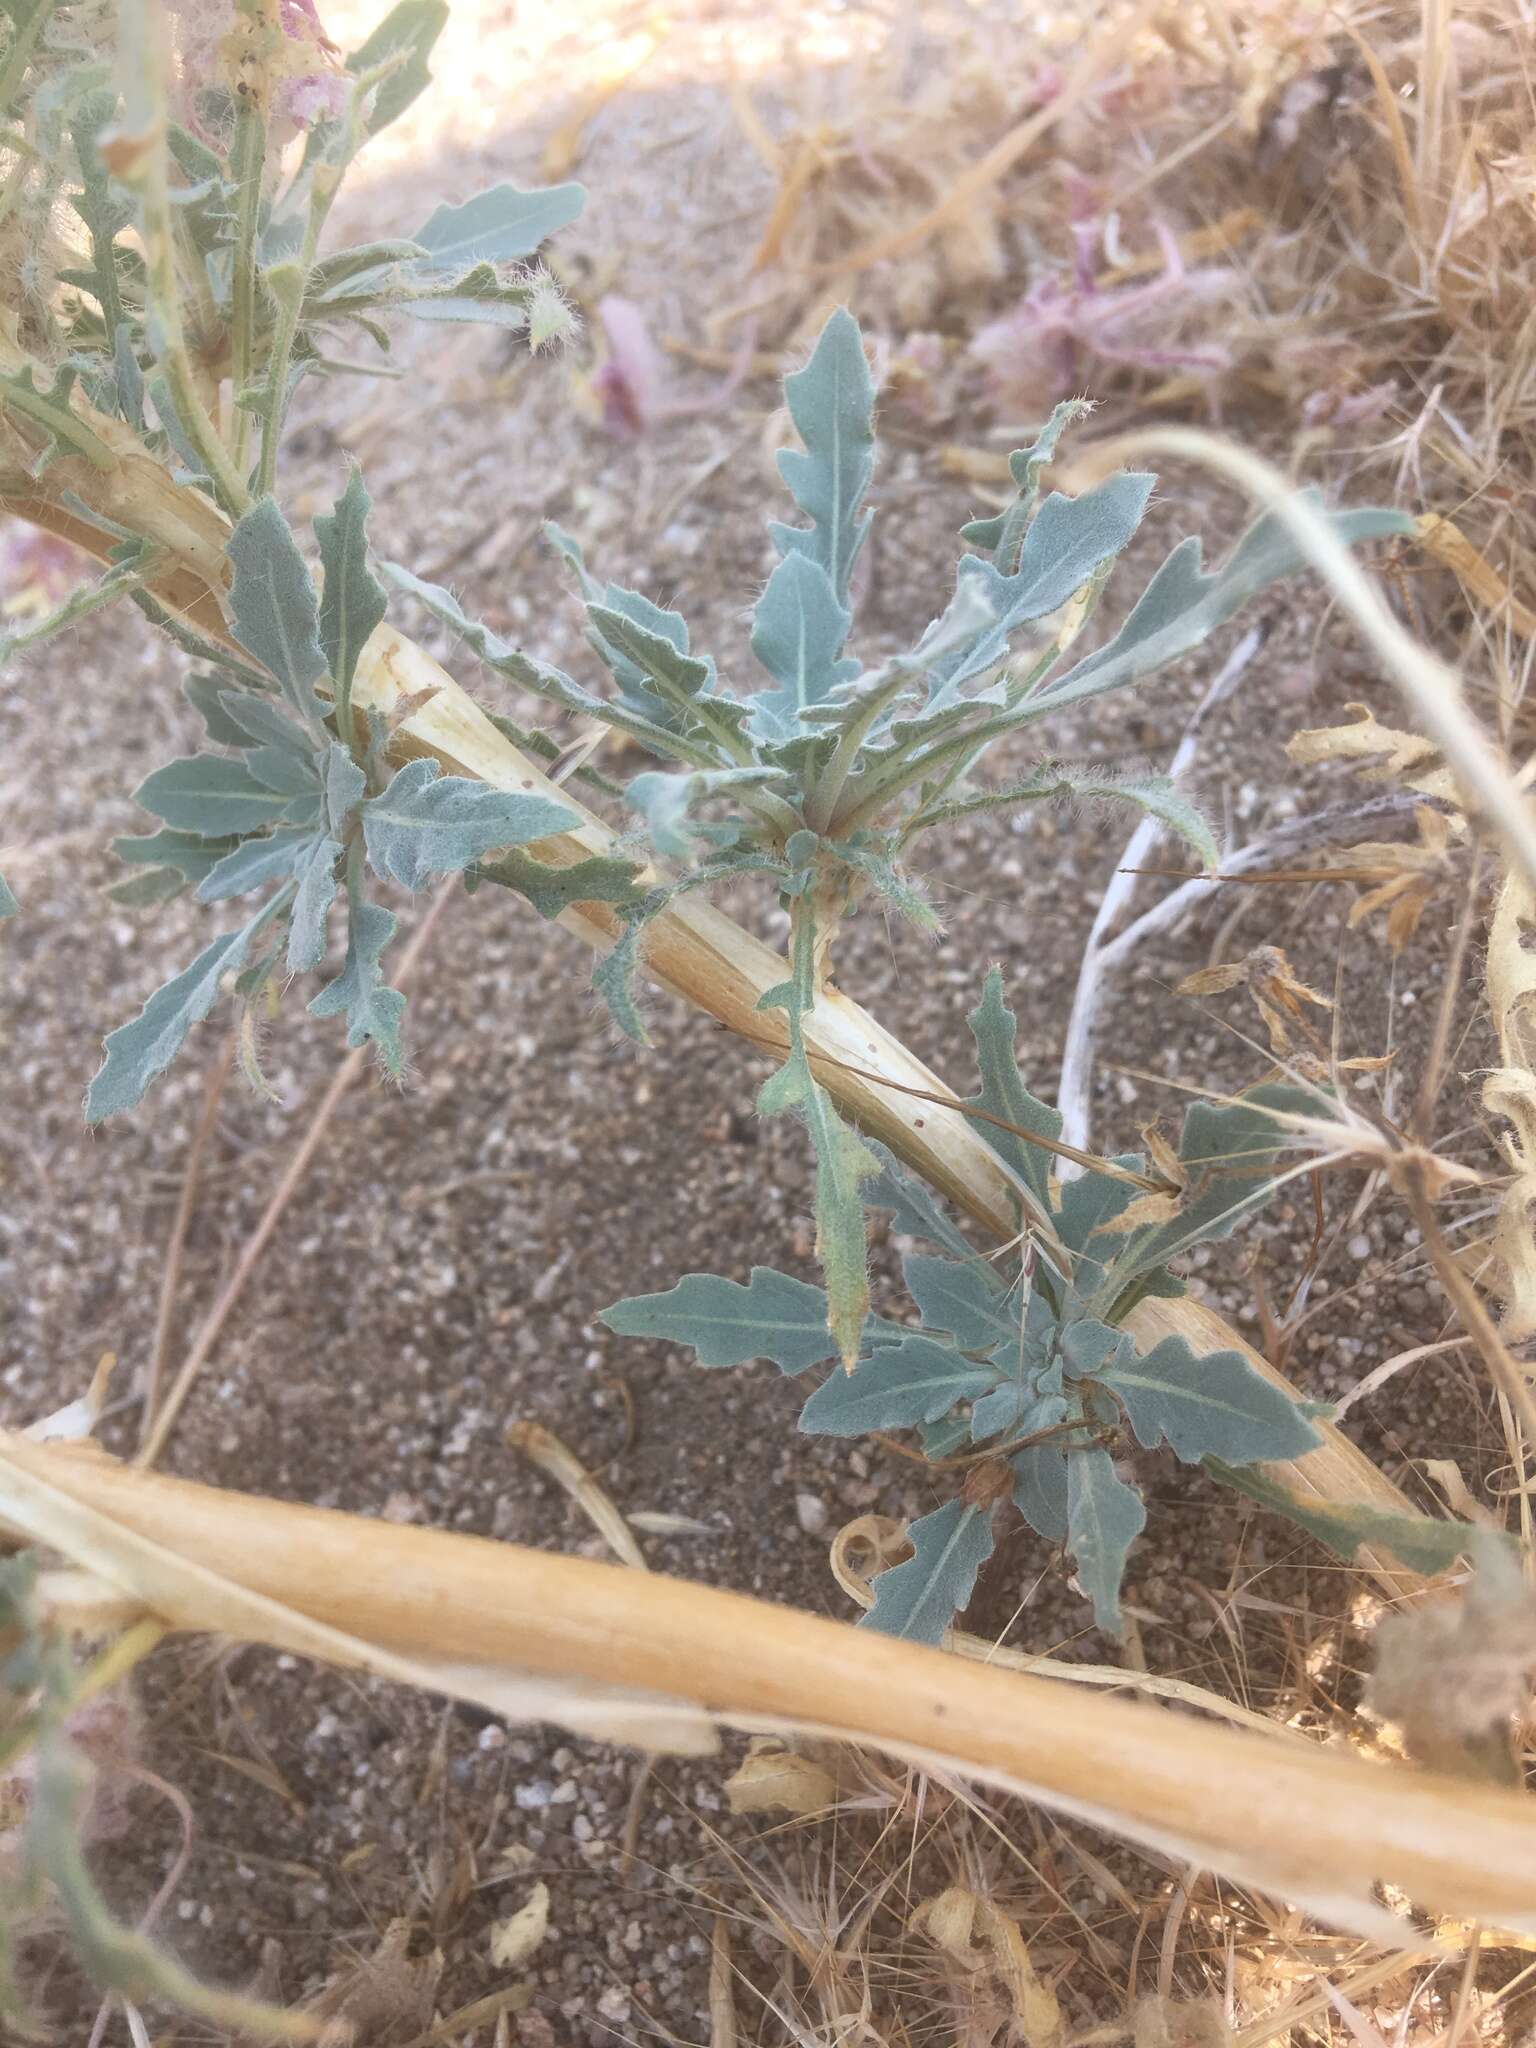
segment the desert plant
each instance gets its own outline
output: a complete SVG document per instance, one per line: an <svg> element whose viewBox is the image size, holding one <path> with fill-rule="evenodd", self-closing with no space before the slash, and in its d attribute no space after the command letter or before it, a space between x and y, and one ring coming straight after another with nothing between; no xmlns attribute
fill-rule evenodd
<svg viewBox="0 0 1536 2048"><path fill-rule="evenodd" d="M1285 523L1267 514L1213 573L1192 538L1174 550L1107 644L1058 673L1145 512L1154 477L1119 471L1076 496L1041 490L1063 434L1090 409L1068 400L1010 463L1016 495L999 515L969 523L952 599L909 650L866 667L847 650L874 457L874 386L856 322L835 312L785 396L803 445L779 461L803 524L770 526L778 561L753 610L752 651L769 680L749 694L729 687L677 614L590 573L576 540L549 529L578 582L607 690L589 688L467 618L450 593L388 563L382 573L533 698L608 724L652 758L622 786L588 775L640 819L613 853L553 866L539 850L580 818L544 791L494 789L423 759L392 761L389 722L354 693L361 657L387 610L367 539L368 494L357 471L317 530L323 597L272 494L286 411L303 376L341 374L337 334L386 339L383 316L490 321L547 341L567 318L554 283L525 260L581 207L579 188L496 189L434 212L408 240L321 251L337 189L367 141L421 91L441 9L405 0L337 73L308 23L244 0L215 59L183 47L175 121L159 10L134 3L118 16L118 87L85 37L40 31L8 86L21 134L10 192L17 219L64 194L84 227L84 247L60 246L14 323L34 351L0 391L34 489L61 463L119 472L125 459L74 403L77 388L189 494L233 522L222 550L229 620L211 631L155 592L165 545L127 495L112 526L106 576L12 641L12 652L127 594L197 658L186 688L206 724L208 749L155 770L135 793L158 829L115 845L132 872L114 893L142 905L194 888L202 902L256 897L256 905L113 1033L85 1103L91 1122L137 1104L232 978L248 1006L323 963L332 901L345 904L346 960L309 1005L401 1072L403 1003L381 961L396 925L375 884L413 889L446 872L519 890L545 915L606 904L618 937L594 978L622 1029L645 1038L631 988L650 925L685 895L750 874L766 878L791 916L790 976L759 994L758 1011L782 1013L788 1058L759 1094L759 1109L800 1115L817 1155L818 1336L755 1345L795 1371L835 1354L854 1377L812 1397L804 1424L835 1431L918 1423L935 1458L977 1440L963 1495L914 1531L919 1557L885 1584L874 1621L938 1638L990 1545L990 1502L1010 1487L1041 1534L1068 1540L1102 1621L1116 1624L1120 1568L1143 1511L1109 1454L1122 1418L1141 1440L1232 1464L1295 1458L1320 1441L1294 1402L1230 1351L1203 1356L1177 1337L1137 1364L1121 1323L1140 1297L1172 1288L1167 1259L1234 1224L1266 1191L1279 1136L1262 1098L1192 1113L1172 1181L1146 1177L1139 1162L1100 1162L1055 1205L1048 1160L1060 1124L1018 1079L1000 987L991 983L974 1020L984 1084L973 1105L1026 1234L1016 1284L1003 1287L947 1223L945 1297L970 1297L957 1330L915 1282L925 1335L870 1317L864 1205L917 1200L814 1074L807 1026L824 998L838 925L873 890L921 926L936 924L911 865L923 836L979 811L1087 794L1135 803L1209 858L1215 847L1199 810L1164 776L1119 777L1042 758L1022 779L991 785L979 773L991 747L1069 707L1146 682L1302 559ZM1402 514L1369 510L1328 515L1342 542L1405 533ZM689 1337L696 1279L665 1316L628 1306L613 1321ZM282 118L308 125L290 173L269 145ZM64 502L110 537L77 491Z"/></svg>
<svg viewBox="0 0 1536 2048"><path fill-rule="evenodd" d="M968 1467L960 1497L912 1530L916 1557L876 1587L875 1625L937 1640L969 1592L1002 1493L1073 1553L1102 1622L1115 1626L1123 1556L1145 1510L1114 1462L1127 1437L1230 1467L1332 1459L1312 1526L1430 1568L1460 1551L1460 1524L1429 1539L1390 1524L1395 1491L1177 1289L1168 1262L1236 1225L1274 1186L1289 1098L1276 1090L1191 1111L1180 1147L1154 1159L1075 1157L1085 1174L1060 1189L1049 1174L1059 1126L1019 1077L1001 982L989 981L975 1016L981 1092L961 1103L834 988L827 969L840 925L870 891L931 926L913 856L924 837L978 811L1089 793L1131 801L1209 856L1212 839L1196 808L1164 777L1112 779L1047 759L1001 786L982 774L993 745L1066 708L1149 680L1304 559L1286 519L1266 512L1218 571L1183 541L1099 650L1065 666L1151 496L1152 476L1121 471L1074 496L1042 489L1062 435L1086 409L1069 401L1011 461L1012 503L969 527L952 598L907 651L866 667L847 650L874 450L874 388L856 323L836 312L786 394L803 445L780 462L803 523L771 528L778 561L755 607L752 643L767 685L731 688L676 614L591 573L574 538L550 532L579 585L603 682L583 684L468 618L451 594L369 555L367 488L354 472L316 528L321 589L274 497L285 417L301 379L355 372L337 337L386 342L386 317L487 321L547 342L568 323L558 290L528 259L580 206L578 189L495 190L433 212L408 240L325 247L337 188L366 143L424 87L441 5L405 0L340 69L304 9L240 0L216 49L183 40L172 65L154 0L124 0L115 15L38 0L12 8L0 66L1 217L16 277L0 340L0 500L106 562L103 578L9 640L8 656L127 596L193 660L185 687L208 731L205 751L155 770L137 792L158 829L120 843L126 902L256 900L109 1040L85 1107L92 1122L137 1106L230 982L248 1006L321 967L337 900L348 936L343 968L309 1003L399 1073L403 998L383 972L395 918L379 892L446 874L503 886L606 946L596 982L621 1028L645 1036L632 982L648 969L783 1059L758 1103L803 1118L815 1149L822 1290L764 1270L749 1285L694 1275L668 1296L610 1311L614 1325L689 1341L706 1364L767 1355L789 1371L842 1362L806 1406L808 1427L920 1427L928 1456ZM615 728L650 758L621 784L588 765L582 783L626 815L617 837L537 771L557 752L548 734L489 719L386 620L390 584L538 702ZM920 1328L871 1313L864 1213L873 1204L937 1247L905 1264ZM790 913L788 966L697 899L740 877L761 877ZM26 1460L8 1452L6 1515L17 1536L75 1552L78 1518L23 1501ZM432 1685L446 1664L406 1666L294 1612L304 1649ZM994 1271L895 1154L1016 1249L1015 1268ZM1364 511L1325 516L1337 543L1409 532L1402 514ZM90 1550L130 1609L152 1551ZM686 1613L669 1640L620 1674L646 1689L697 1625ZM174 1572L143 1596L206 1624ZM911 1747L926 1724L915 1709L866 1730ZM1144 1357L1133 1348L1150 1310L1184 1315ZM1375 1511L1350 1519L1337 1508L1350 1483L1374 1487ZM246 1635L273 1639L261 1590L240 1610ZM519 1713L554 1711L534 1683L496 1701ZM920 1670L902 1645L881 1645L893 1682ZM755 1677L742 1711L770 1711L771 1685ZM920 1118L891 1105L903 1086L933 1104ZM1421 1876L1369 1853L1363 1876ZM1155 1833L1151 1792L1132 1801L1136 1828ZM628 1731L653 1742L657 1723L644 1701ZM1008 1756L1009 1782L1027 1782L1027 1745ZM521 1581L531 1606L565 1581ZM1260 1476L1261 1497L1294 1511L1295 1500Z"/></svg>

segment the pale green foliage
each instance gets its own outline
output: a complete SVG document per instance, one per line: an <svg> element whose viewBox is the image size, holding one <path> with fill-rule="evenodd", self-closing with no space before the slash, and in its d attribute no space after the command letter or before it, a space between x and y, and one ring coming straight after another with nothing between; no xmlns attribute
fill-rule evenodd
<svg viewBox="0 0 1536 2048"><path fill-rule="evenodd" d="M515 847L559 833L578 821L570 809L541 796L500 791L469 778L441 775L435 762L420 758L400 769L385 790L362 804L363 833L370 864L378 874L410 890L419 889L432 874L460 872L497 848Z"/></svg>
<svg viewBox="0 0 1536 2048"><path fill-rule="evenodd" d="M1060 1119L1028 1091L1014 1060L1015 1022L994 971L970 1020L984 1085L970 1103L1013 1127L976 1123L1045 1233L1011 1281L975 1252L924 1190L879 1148L868 1147L876 1171L864 1199L891 1210L897 1227L940 1248L906 1253L901 1270L920 1328L864 1314L857 1331L853 1373L836 1370L804 1403L801 1429L836 1436L916 1428L930 1457L946 1457L973 1442L976 1458L1007 1461L1015 1503L1037 1532L1070 1552L1101 1626L1117 1632L1124 1560L1146 1517L1134 1477L1116 1464L1133 1446L1169 1446L1185 1462L1219 1461L1223 1469L1300 1456L1321 1441L1303 1409L1232 1350L1198 1356L1177 1336L1140 1355L1118 1322L1143 1293L1179 1289L1164 1261L1199 1240L1221 1236L1276 1187L1282 1131L1273 1114L1308 1100L1298 1091L1270 1086L1229 1105L1196 1104L1187 1115L1179 1155L1188 1180L1178 1221L1126 1232L1115 1227L1136 1193L1143 1162L1132 1155L1059 1186L1050 1179L1051 1154L1036 1139L1054 1140ZM833 1355L826 1324L835 1317L830 1294L758 1267L747 1290L713 1276L691 1275L669 1293L621 1302L604 1316L615 1331L683 1343L712 1365L769 1357L789 1374L808 1370ZM880 1577L871 1624L936 1642L966 1599L992 1543L990 1510L956 1502L913 1525L914 1560Z"/></svg>

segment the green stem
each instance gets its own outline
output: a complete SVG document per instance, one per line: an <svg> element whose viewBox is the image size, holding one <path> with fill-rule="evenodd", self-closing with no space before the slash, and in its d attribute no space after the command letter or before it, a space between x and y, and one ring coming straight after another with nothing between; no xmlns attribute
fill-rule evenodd
<svg viewBox="0 0 1536 2048"><path fill-rule="evenodd" d="M185 336L167 172L167 149L162 107L157 140L147 154L141 184L148 289L153 311L152 331L158 330L157 362L169 388L181 426L207 469L227 510L237 518L250 508L253 499L202 401ZM163 79L155 87L163 96Z"/></svg>
<svg viewBox="0 0 1536 2048"><path fill-rule="evenodd" d="M0 71L0 111L9 112L45 28L54 10L57 0L34 0L33 12L17 32Z"/></svg>
<svg viewBox="0 0 1536 2048"><path fill-rule="evenodd" d="M240 104L230 161L236 188L236 238L232 276L231 376L233 458L242 475L248 467L252 415L237 402L250 387L254 376L257 285L257 233L267 142L267 128L263 110L252 95Z"/></svg>

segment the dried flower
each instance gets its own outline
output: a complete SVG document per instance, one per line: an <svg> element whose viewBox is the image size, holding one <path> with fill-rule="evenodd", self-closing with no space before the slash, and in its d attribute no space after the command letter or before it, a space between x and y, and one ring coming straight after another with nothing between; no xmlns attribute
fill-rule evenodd
<svg viewBox="0 0 1536 2048"><path fill-rule="evenodd" d="M1163 271L1149 282L1106 288L1097 281L1096 260L1106 221L1083 180L1069 186L1075 254L1071 275L1052 274L1033 286L1014 309L982 328L971 341L972 352L988 367L999 403L1028 406L1053 401L1083 388L1094 365L1124 366L1140 370L1214 376L1232 366L1232 353L1223 343L1182 341L1180 331L1200 308L1230 298L1240 286L1239 273L1227 267L1187 268L1176 236L1162 221L1154 224L1163 257Z"/></svg>

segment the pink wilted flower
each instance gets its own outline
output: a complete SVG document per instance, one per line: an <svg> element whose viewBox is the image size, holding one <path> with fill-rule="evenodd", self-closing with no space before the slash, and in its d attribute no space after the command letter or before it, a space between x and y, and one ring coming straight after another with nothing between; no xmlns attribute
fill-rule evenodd
<svg viewBox="0 0 1536 2048"><path fill-rule="evenodd" d="M601 425L616 438L635 439L662 421L709 411L729 400L747 375L752 361L754 334L749 325L726 377L712 394L686 399L667 394L667 367L651 336L643 310L633 302L610 293L599 301L596 309L608 351L590 379L590 388L599 403Z"/></svg>
<svg viewBox="0 0 1536 2048"><path fill-rule="evenodd" d="M989 370L997 398L1005 405L1036 406L1085 388L1096 364L1212 376L1232 366L1232 353L1223 343L1182 338L1196 311L1234 295L1241 283L1238 272L1226 267L1187 268L1174 232L1162 221L1154 224L1165 267L1148 282L1103 288L1096 279L1096 262L1104 221L1081 180L1068 190L1072 199L1074 256L1071 272L1043 277L1011 310L979 330L970 346Z"/></svg>
<svg viewBox="0 0 1536 2048"><path fill-rule="evenodd" d="M0 525L0 612L9 617L42 617L60 605L84 579L88 566L87 557L70 543L16 518Z"/></svg>
<svg viewBox="0 0 1536 2048"><path fill-rule="evenodd" d="M270 118L278 141L322 118L336 118L344 109L350 84L338 68L338 49L323 29L314 0L277 0L275 26L282 32L279 47L272 49L268 20L260 13L247 15L230 0L172 0L180 79L180 110L193 126L207 132L198 115L205 94L231 91L250 67L267 78L271 86Z"/></svg>

